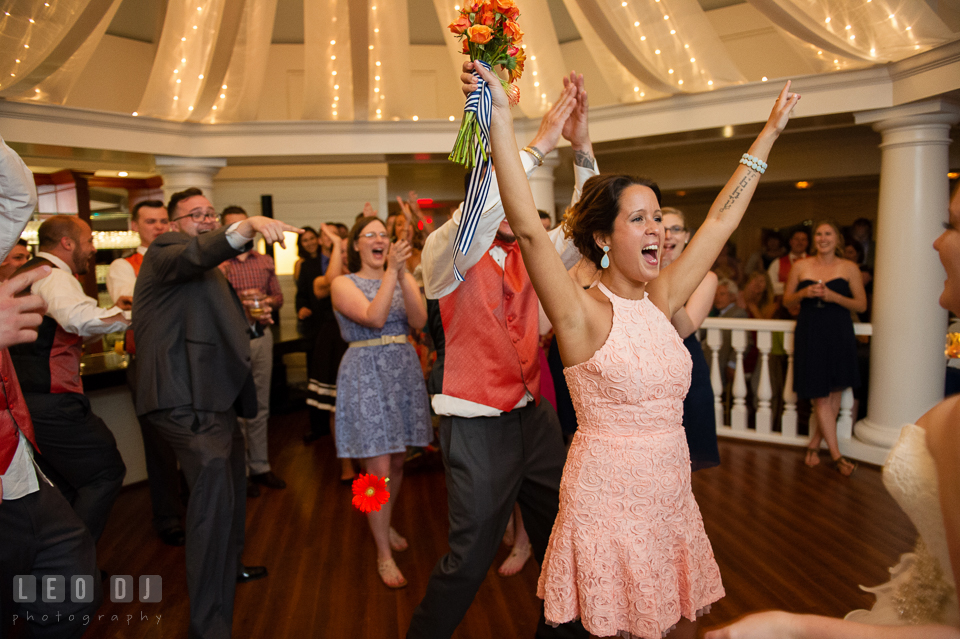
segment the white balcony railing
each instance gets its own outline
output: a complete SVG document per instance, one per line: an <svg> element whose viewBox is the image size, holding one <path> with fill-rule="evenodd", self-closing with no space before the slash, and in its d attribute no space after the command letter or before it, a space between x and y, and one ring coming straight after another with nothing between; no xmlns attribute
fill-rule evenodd
<svg viewBox="0 0 960 639"><path fill-rule="evenodd" d="M707 333L703 345L710 369L718 436L729 437L796 446L806 446L810 436L798 434L797 396L793 390L793 357L795 320L770 320L707 318L701 327ZM783 348L787 362L782 387L775 389L771 382L771 353L774 333L783 333ZM840 441L852 438L854 396L850 388L843 391L837 426L838 437ZM727 385L727 397L724 397L724 381L721 375L719 356L724 330L730 330L732 350L730 360L736 362L732 384ZM748 405L748 377L744 367L744 357L750 344L748 338L749 333L755 333L755 345L759 352L753 376L760 376L749 385L754 388L752 406ZM872 324L855 323L855 335L872 336ZM774 392L782 395L782 412L774 413ZM816 417L811 414L811 423Z"/></svg>

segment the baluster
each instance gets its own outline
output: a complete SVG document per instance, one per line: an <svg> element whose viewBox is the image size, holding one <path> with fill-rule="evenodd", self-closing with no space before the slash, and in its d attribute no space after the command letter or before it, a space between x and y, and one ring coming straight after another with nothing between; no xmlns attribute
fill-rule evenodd
<svg viewBox="0 0 960 639"><path fill-rule="evenodd" d="M756 429L757 433L768 434L772 432L772 410L771 406L772 392L769 369L769 355L772 348L772 333L767 330L759 330L756 332L757 338L757 347L760 353L759 367L754 374L759 376L759 382L757 386L757 410L755 420Z"/></svg>
<svg viewBox="0 0 960 639"><path fill-rule="evenodd" d="M747 409L745 400L747 392L746 378L744 370L743 357L747 342L746 331L741 329L731 330L732 338L732 345L736 353L736 366L732 390L733 398L733 405L731 411L731 427L735 430L747 430Z"/></svg>
<svg viewBox="0 0 960 639"><path fill-rule="evenodd" d="M788 439L797 437L797 418L796 403L797 397L793 389L794 365L794 333L792 329L784 332L784 348L788 357L788 363L784 381L783 396L784 406L781 429L783 437Z"/></svg>
<svg viewBox="0 0 960 639"><path fill-rule="evenodd" d="M853 422L852 409L854 402L854 396L851 388L847 388L843 390L841 397L840 409L837 422L837 434L838 440L849 439L852 437L852 430Z"/></svg>
<svg viewBox="0 0 960 639"><path fill-rule="evenodd" d="M711 374L710 379L714 397L714 404L716 427L725 426L722 395L723 391L723 380L720 373L719 364L719 350L722 344L722 335L720 329L711 328L707 330L707 343L711 353Z"/></svg>

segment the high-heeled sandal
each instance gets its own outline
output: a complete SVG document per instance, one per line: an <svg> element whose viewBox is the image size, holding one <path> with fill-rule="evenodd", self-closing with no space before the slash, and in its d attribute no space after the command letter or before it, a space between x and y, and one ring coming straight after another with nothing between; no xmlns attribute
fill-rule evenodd
<svg viewBox="0 0 960 639"><path fill-rule="evenodd" d="M391 558L382 560L378 559L377 564L378 572L384 585L391 589L400 589L406 587L408 583L399 570L394 560Z"/></svg>
<svg viewBox="0 0 960 639"><path fill-rule="evenodd" d="M842 456L840 456L832 461L833 468L842 475L849 478L858 468L858 463L850 460ZM849 472L844 472L843 467L852 467Z"/></svg>
<svg viewBox="0 0 960 639"><path fill-rule="evenodd" d="M407 540L403 537L391 526L389 529L389 545L393 551L400 552L408 549L409 545Z"/></svg>

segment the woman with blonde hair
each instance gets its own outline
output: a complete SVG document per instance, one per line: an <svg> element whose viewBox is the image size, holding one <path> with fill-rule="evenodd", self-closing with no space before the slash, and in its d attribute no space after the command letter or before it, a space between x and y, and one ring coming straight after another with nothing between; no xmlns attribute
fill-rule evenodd
<svg viewBox="0 0 960 639"><path fill-rule="evenodd" d="M850 476L856 469L856 464L841 456L837 438L837 422L842 391L849 387L859 387L860 382L857 361L857 350L851 312L862 312L866 307L866 295L859 269L855 263L843 258L843 240L838 225L829 219L814 225L813 256L795 262L790 271L783 300L785 306L801 306L795 330L794 369L794 390L799 396L812 399L817 423L812 432L805 459L806 466L818 465L821 440L826 441L834 468L844 476Z"/></svg>

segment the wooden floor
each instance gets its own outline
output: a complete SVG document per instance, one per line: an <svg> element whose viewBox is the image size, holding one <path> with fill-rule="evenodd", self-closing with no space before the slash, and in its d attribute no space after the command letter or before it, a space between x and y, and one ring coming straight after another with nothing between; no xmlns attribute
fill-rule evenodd
<svg viewBox="0 0 960 639"><path fill-rule="evenodd" d="M364 517L351 508L349 489L337 484L338 470L329 436L307 447L300 441L307 424L305 411L271 420L270 447L275 471L288 482L288 488L248 500L245 563L269 567L267 579L237 586L234 637L247 638L308 636L353 639L391 639L403 637L412 613L424 593L432 565L446 551L447 509L442 467L438 458L420 459L408 470L395 514L395 526L410 539L410 549L396 557L410 584L405 590L391 591L382 586L376 572L374 547ZM857 590L857 584L876 584L887 580L886 568L913 546L915 530L883 488L878 468L863 467L849 480L824 465L807 470L797 450L727 441L721 441L722 466L694 474L694 488L728 593L700 623L700 632L752 611L774 608L831 615L870 605L872 597ZM163 579L163 602L155 604L104 603L85 638L186 637L188 613L183 549L165 547L151 531L148 490L145 484L129 487L120 495L98 549L102 567L112 574L160 574ZM458 639L533 637L540 602L535 595L538 568L532 560L517 577L500 578L493 567L456 635ZM502 547L496 566L509 551Z"/></svg>

